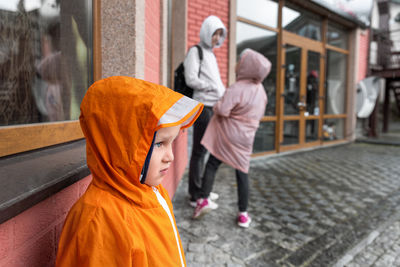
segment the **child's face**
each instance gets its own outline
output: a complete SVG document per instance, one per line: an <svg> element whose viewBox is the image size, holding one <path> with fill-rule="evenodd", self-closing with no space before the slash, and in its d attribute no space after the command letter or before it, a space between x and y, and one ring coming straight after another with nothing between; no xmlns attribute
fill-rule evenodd
<svg viewBox="0 0 400 267"><path fill-rule="evenodd" d="M222 29L217 29L219 30L216 30L212 36L212 47L216 46L216 45L221 37L222 37L223 31Z"/></svg>
<svg viewBox="0 0 400 267"><path fill-rule="evenodd" d="M160 184L167 173L169 167L171 163L174 159L172 148L172 144L174 140L178 135L180 130L180 125L176 126L163 128L157 131L156 138L154 144L153 152L152 153L145 183L150 186L156 186Z"/></svg>

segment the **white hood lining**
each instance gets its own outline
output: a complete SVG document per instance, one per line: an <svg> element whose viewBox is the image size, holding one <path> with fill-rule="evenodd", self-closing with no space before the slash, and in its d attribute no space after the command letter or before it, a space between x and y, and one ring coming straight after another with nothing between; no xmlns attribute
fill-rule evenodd
<svg viewBox="0 0 400 267"><path fill-rule="evenodd" d="M198 106L199 102L188 97L184 96L181 98L176 102L174 104L160 119L158 123L158 126L166 124L172 124L180 121L181 120L191 112ZM199 111L195 112L187 119L181 124L181 129L189 124L190 124Z"/></svg>

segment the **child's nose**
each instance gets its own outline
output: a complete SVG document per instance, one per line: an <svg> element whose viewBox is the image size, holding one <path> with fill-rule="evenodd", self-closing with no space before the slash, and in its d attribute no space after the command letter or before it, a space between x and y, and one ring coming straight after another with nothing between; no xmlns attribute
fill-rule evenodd
<svg viewBox="0 0 400 267"><path fill-rule="evenodd" d="M172 162L174 160L174 156L172 148L172 144L167 150L165 156L165 161L170 162Z"/></svg>

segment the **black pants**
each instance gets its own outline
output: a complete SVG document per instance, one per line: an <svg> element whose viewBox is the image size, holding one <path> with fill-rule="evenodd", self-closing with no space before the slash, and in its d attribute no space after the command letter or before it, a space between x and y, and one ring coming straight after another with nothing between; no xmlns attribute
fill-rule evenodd
<svg viewBox="0 0 400 267"><path fill-rule="evenodd" d="M211 192L215 178L217 170L221 163L221 161L215 157L211 153L207 162L206 167L204 174L200 197L203 198L207 198ZM249 191L248 174L236 169L236 176L238 192L238 203L239 211L242 212L247 211L248 203Z"/></svg>
<svg viewBox="0 0 400 267"><path fill-rule="evenodd" d="M207 107L205 106L201 114L194 124L193 135L193 140L192 151L189 168L189 187L188 191L191 196L191 200L197 200L200 194L202 185L202 178L204 166L204 159L207 152L206 148L202 145L200 143L209 122L213 114L212 107Z"/></svg>

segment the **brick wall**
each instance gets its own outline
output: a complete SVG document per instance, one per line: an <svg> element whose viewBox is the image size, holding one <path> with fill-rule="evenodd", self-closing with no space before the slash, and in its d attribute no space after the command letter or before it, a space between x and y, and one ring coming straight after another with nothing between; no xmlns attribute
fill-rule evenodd
<svg viewBox="0 0 400 267"><path fill-rule="evenodd" d="M361 31L360 35L359 50L358 69L357 78L357 82L365 78L367 74L368 62L368 58L369 38L369 30L364 30L366 31Z"/></svg>
<svg viewBox="0 0 400 267"><path fill-rule="evenodd" d="M54 266L58 241L65 218L70 208L85 191L91 180L90 175L71 186L50 197L13 218L0 225L0 266L15 267L48 267Z"/></svg>
<svg viewBox="0 0 400 267"><path fill-rule="evenodd" d="M145 10L145 74L145 80L156 83L160 83L160 71L161 57L160 59L161 46L160 42L161 36L160 34L161 28L160 0L147 0Z"/></svg>
<svg viewBox="0 0 400 267"><path fill-rule="evenodd" d="M211 15L214 15L220 18L228 30L228 36L229 34L229 1L227 0L201 1L203 0L188 0L188 34L187 38L188 48L198 43L199 41L200 28L202 23L205 18ZM219 48L214 49L223 83L227 86L228 82L228 41L229 39L227 35L223 45Z"/></svg>

